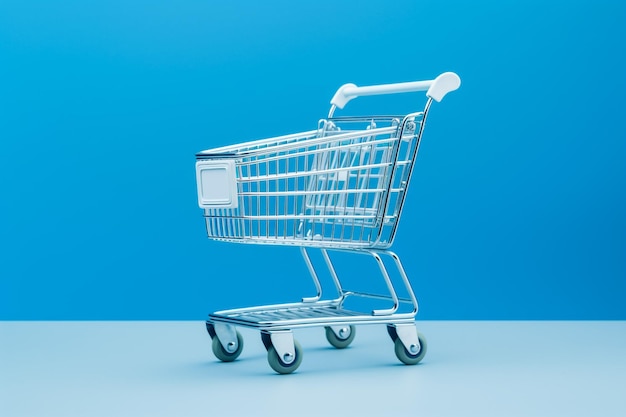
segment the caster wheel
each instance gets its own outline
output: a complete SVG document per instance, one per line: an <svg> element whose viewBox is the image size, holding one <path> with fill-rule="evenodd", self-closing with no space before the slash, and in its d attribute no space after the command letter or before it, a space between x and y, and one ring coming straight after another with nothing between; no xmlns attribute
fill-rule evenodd
<svg viewBox="0 0 626 417"><path fill-rule="evenodd" d="M232 352L225 350L217 336L212 338L212 349L215 356L220 360L224 362L231 362L238 358L241 353L243 349L243 338L238 331L236 333L238 345L236 350Z"/></svg>
<svg viewBox="0 0 626 417"><path fill-rule="evenodd" d="M402 362L407 365L414 365L418 363L423 359L426 354L427 350L427 345L426 340L424 336L418 333L418 338L420 346L420 350L414 353L408 352L401 340L397 337L394 342L395 346L395 353L398 359Z"/></svg>
<svg viewBox="0 0 626 417"><path fill-rule="evenodd" d="M355 338L355 326L350 325L349 327L345 327L341 329L340 333L342 333L343 337L339 336L338 337L331 327L325 327L325 331L326 337L329 343L334 347L338 349L342 349L348 347Z"/></svg>
<svg viewBox="0 0 626 417"><path fill-rule="evenodd" d="M294 340L295 356L294 360L290 364L286 364L279 356L274 347L275 346L270 345L268 349L268 362L271 368L275 371L280 374L289 374L295 371L300 365L302 361L303 353L302 349L299 343Z"/></svg>

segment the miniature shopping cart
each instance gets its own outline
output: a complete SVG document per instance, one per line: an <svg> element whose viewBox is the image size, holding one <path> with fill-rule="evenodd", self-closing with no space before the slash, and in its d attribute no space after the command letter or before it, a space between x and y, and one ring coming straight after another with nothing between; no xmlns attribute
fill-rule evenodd
<svg viewBox="0 0 626 417"><path fill-rule="evenodd" d="M302 360L303 350L293 336L292 329L317 326L324 327L328 343L339 349L347 347L355 338L355 324L385 324L395 347L395 354L401 362L411 365L420 362L426 353L426 341L416 328L417 301L399 257L388 249L392 245L402 210L428 112L433 100L438 102L449 92L460 87L460 78L455 74L447 71L433 80L363 87L347 84L341 87L332 98L329 116L319 122L316 130L207 150L197 154L196 170L199 205L203 209L208 238L226 242L298 246L318 294L295 303L226 310L210 314L206 324L215 356L226 363L235 360L243 350L243 339L236 326L259 329L262 341L267 350L269 364L277 373L286 374L296 371ZM399 116L334 117L335 109L342 109L348 101L359 96L408 92L426 91L425 105L421 111ZM331 258L339 252L346 252L355 257L370 256L376 261L389 294L345 290ZM322 298L322 284L310 256L310 250L319 250L328 281L333 282L338 296L330 299ZM346 308L346 300L356 298L384 301L385 308L363 311ZM394 282L401 282L402 297L398 295Z"/></svg>

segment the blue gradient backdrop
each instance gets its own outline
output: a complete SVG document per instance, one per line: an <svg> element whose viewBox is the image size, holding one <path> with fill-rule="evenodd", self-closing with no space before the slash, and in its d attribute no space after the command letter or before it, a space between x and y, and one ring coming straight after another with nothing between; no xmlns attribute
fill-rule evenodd
<svg viewBox="0 0 626 417"><path fill-rule="evenodd" d="M458 72L463 86L433 108L394 249L402 256L420 300L422 319L626 319L626 80L626 3L619 1L289 1L65 1L1 0L0 11L0 319L200 319L215 309L298 299L314 290L295 249L223 244L207 240L196 200L194 154L199 150L240 141L307 130L326 114L330 97L343 82L363 85L431 78L444 71ZM411 110L414 96L398 95L390 106ZM354 263L354 278L366 280L365 273ZM367 109L376 101L361 102L353 107Z"/></svg>

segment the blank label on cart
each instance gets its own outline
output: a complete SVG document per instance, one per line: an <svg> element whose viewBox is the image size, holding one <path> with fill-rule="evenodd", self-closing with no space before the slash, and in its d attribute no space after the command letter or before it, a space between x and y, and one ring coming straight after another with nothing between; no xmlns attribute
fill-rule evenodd
<svg viewBox="0 0 626 417"><path fill-rule="evenodd" d="M198 189L198 201L201 208L238 208L237 192L235 170L235 163L231 160L218 160L216 161L201 161L196 164L196 170Z"/></svg>

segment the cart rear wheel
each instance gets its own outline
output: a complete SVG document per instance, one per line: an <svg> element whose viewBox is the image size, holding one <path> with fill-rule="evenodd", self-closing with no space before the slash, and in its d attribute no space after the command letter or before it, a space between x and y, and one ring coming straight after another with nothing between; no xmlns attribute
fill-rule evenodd
<svg viewBox="0 0 626 417"><path fill-rule="evenodd" d="M294 344L295 356L294 360L290 364L286 364L279 356L274 347L270 345L268 349L268 362L271 368L275 371L280 374L289 374L295 371L300 365L302 361L303 353L302 349L299 343L294 339Z"/></svg>
<svg viewBox="0 0 626 417"><path fill-rule="evenodd" d="M237 347L235 351L229 352L225 349L217 336L212 337L212 349L215 356L220 360L224 362L231 362L238 358L241 353L243 349L243 338L240 333L236 330L237 342Z"/></svg>
<svg viewBox="0 0 626 417"><path fill-rule="evenodd" d="M325 329L326 338L331 345L338 349L342 349L348 347L355 338L355 326L351 325L349 327L345 327L341 329L340 334L343 336L338 336L331 327L327 326Z"/></svg>
<svg viewBox="0 0 626 417"><path fill-rule="evenodd" d="M418 363L423 359L426 354L427 350L427 344L426 340L424 336L418 333L418 338L420 346L420 350L415 353L408 352L400 338L396 338L394 342L395 346L395 353L400 361L407 365L414 365Z"/></svg>

